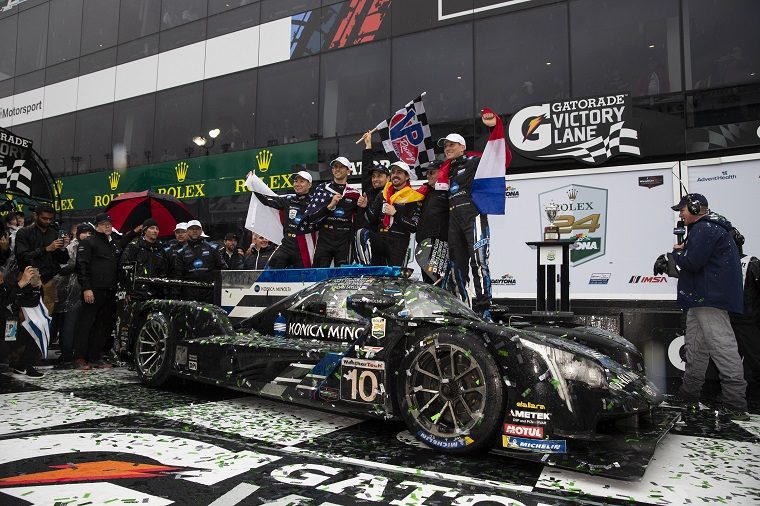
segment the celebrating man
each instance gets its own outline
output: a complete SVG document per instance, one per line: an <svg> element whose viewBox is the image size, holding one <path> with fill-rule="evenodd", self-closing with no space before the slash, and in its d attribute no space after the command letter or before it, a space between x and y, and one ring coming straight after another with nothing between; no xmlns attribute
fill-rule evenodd
<svg viewBox="0 0 760 506"><path fill-rule="evenodd" d="M351 163L346 157L338 157L331 162L333 181L320 184L314 193L306 212L306 219L310 222L317 223L319 228L319 235L314 253L313 267L329 267L332 263L336 268L349 262L352 226L357 207L358 193L346 184Z"/></svg>

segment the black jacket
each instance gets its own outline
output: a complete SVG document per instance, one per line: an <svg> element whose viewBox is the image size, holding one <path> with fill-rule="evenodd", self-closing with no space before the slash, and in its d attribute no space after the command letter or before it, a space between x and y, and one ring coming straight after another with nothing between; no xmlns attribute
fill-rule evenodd
<svg viewBox="0 0 760 506"><path fill-rule="evenodd" d="M444 190L434 190L431 187L422 203L421 211L416 233L416 240L419 244L423 239L430 238L438 239L446 241L448 234L449 210L449 202L448 191Z"/></svg>
<svg viewBox="0 0 760 506"><path fill-rule="evenodd" d="M199 281L211 281L213 277L213 273L221 270L226 267L219 250L203 239L200 238L196 240L188 240L186 246L175 255L174 270L175 276L181 279Z"/></svg>
<svg viewBox="0 0 760 506"><path fill-rule="evenodd" d="M49 228L44 232L33 224L17 230L15 241L15 253L19 271L21 272L30 265L39 269L41 279L44 284L60 272L60 264L66 264L69 258L68 251L64 248L59 248L49 253L45 249L48 245L58 238L58 234L55 229Z"/></svg>
<svg viewBox="0 0 760 506"><path fill-rule="evenodd" d="M169 274L169 256L162 244L157 241L150 243L141 237L126 246L121 257L120 264L131 262L136 262L137 266L135 275L143 277L155 277L166 278ZM162 297L164 292L162 288L156 285L140 284L135 284L135 292L147 298Z"/></svg>
<svg viewBox="0 0 760 506"><path fill-rule="evenodd" d="M317 224L305 221L304 216L311 198L311 194L300 195L294 194L269 196L254 192L257 198L266 206L284 211L283 224L283 231L285 235L304 235L316 230Z"/></svg>
<svg viewBox="0 0 760 506"><path fill-rule="evenodd" d="M277 248L276 246L270 243L267 247L258 250L255 248L250 249L252 253L245 258L244 263L244 269L251 270L261 270L265 269L271 256Z"/></svg>
<svg viewBox="0 0 760 506"><path fill-rule="evenodd" d="M404 235L408 236L416 231L419 220L422 202L400 203L393 204L396 210L391 226L386 230L383 226L383 219L382 206L385 201L382 191L367 208L367 218L370 224L374 225L376 230L381 233L389 233L397 235Z"/></svg>
<svg viewBox="0 0 760 506"><path fill-rule="evenodd" d="M363 209L358 207L355 222L355 229L368 228L374 228L370 223L367 217L368 210L374 202L377 197L382 191L382 187L377 189L372 186L372 173L369 169L373 164L373 150L364 148L362 158L362 193L367 195L367 207Z"/></svg>
<svg viewBox="0 0 760 506"><path fill-rule="evenodd" d="M225 269L230 270L239 270L243 269L244 263L244 257L235 249L231 255L227 252L226 248L221 248L221 256L225 264Z"/></svg>
<svg viewBox="0 0 760 506"><path fill-rule="evenodd" d="M449 172L449 208L451 216L458 221L462 223L467 223L481 213L472 201L472 188L476 171L480 160L480 156L470 156L464 155L451 161Z"/></svg>
<svg viewBox="0 0 760 506"><path fill-rule="evenodd" d="M121 250L119 243L100 232L96 232L86 240L80 242L77 251L76 271L79 283L83 290L106 289L115 290L117 286L117 277L119 261Z"/></svg>

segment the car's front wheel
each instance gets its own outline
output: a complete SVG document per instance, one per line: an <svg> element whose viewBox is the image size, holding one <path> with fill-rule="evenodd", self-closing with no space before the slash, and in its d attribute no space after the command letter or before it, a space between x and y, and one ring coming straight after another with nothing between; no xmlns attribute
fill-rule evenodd
<svg viewBox="0 0 760 506"><path fill-rule="evenodd" d="M418 438L432 447L448 453L471 453L490 448L498 434L503 419L506 400L506 390L498 366L488 350L478 337L464 333L439 331L420 340L411 347L402 361L397 386L402 415L411 432Z"/></svg>
<svg viewBox="0 0 760 506"><path fill-rule="evenodd" d="M134 352L136 369L142 381L148 386L155 387L163 385L170 375L173 339L170 330L170 326L165 316L153 313L149 315L140 330L135 341L135 347Z"/></svg>

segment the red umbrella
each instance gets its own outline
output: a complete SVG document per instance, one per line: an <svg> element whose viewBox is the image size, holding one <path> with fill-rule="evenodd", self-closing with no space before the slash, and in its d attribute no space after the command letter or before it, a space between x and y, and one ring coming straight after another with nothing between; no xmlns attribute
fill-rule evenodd
<svg viewBox="0 0 760 506"><path fill-rule="evenodd" d="M194 217L185 205L174 197L166 194L161 194L149 190L145 191L125 193L113 199L105 211L111 216L113 227L123 233L133 229L147 219L152 218L158 222L161 236L171 236L177 223L184 222L194 219Z"/></svg>

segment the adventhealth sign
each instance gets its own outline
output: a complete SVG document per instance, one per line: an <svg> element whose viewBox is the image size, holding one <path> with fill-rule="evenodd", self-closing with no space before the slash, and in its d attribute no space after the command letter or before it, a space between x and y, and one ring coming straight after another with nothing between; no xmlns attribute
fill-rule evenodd
<svg viewBox="0 0 760 506"><path fill-rule="evenodd" d="M317 141L303 143L215 155L129 168L124 170L100 172L58 179L55 184L55 191L61 197L62 211L107 207L114 198L124 193L142 191L148 189L180 199L187 199L228 196L248 191L244 184L247 171L254 170L273 191L292 188L292 172L302 169L294 167L317 162Z"/></svg>

